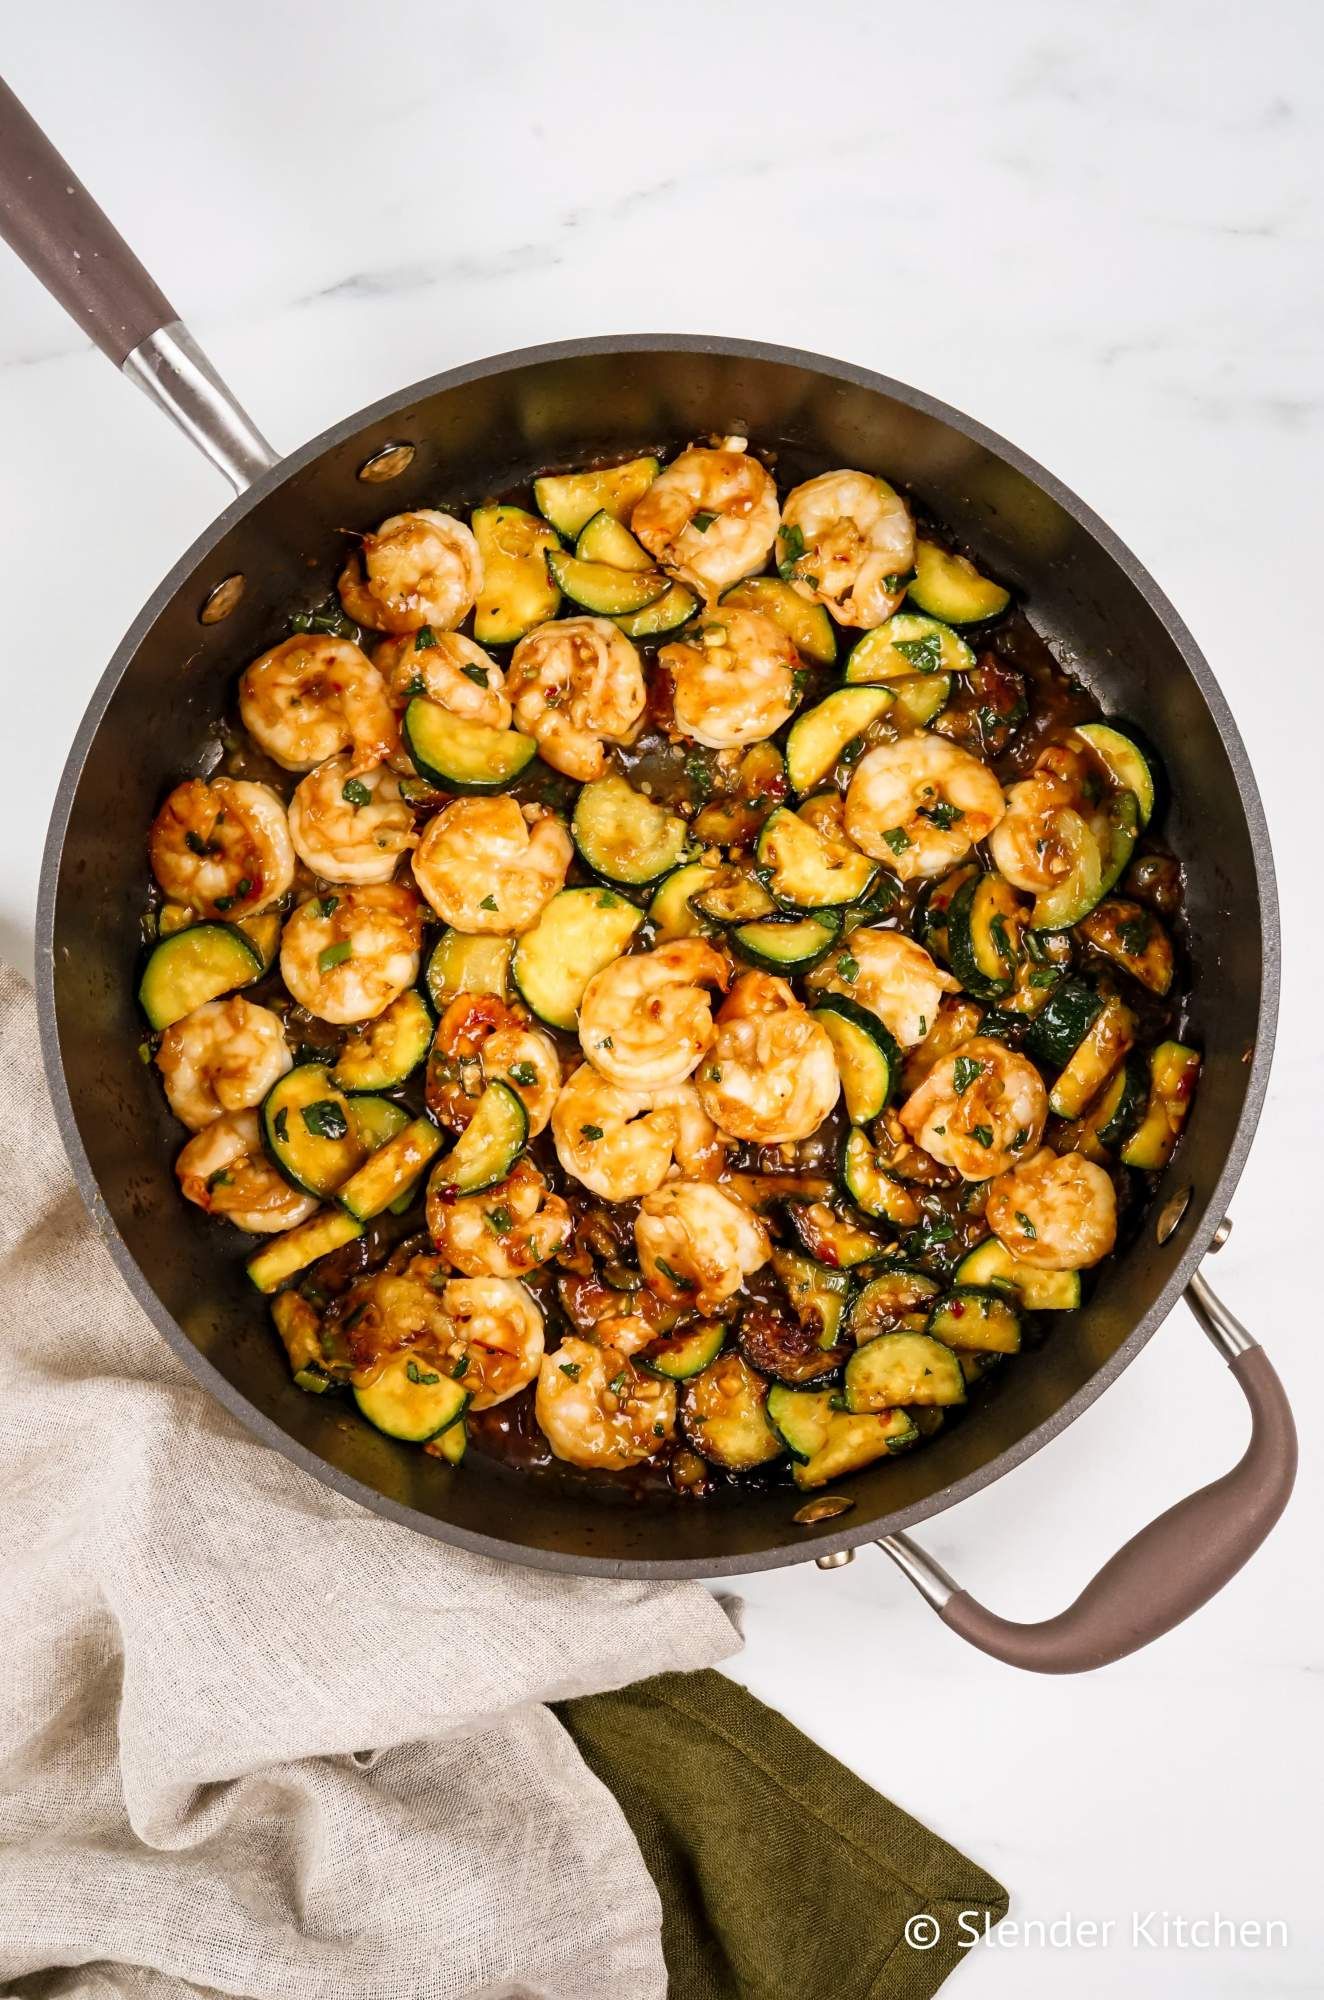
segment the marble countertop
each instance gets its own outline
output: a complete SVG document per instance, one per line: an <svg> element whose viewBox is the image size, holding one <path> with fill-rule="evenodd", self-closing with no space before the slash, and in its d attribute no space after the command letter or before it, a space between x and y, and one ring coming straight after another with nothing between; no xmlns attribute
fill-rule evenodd
<svg viewBox="0 0 1324 2000"><path fill-rule="evenodd" d="M1317 1888L1320 1709L1319 1477L1309 1358L1321 1335L1299 1264L1313 1233L1323 1067L1310 996L1324 971L1311 814L1320 796L1317 674L1321 311L1318 206L1324 33L1307 0L1270 0L1251 20L1231 5L1073 9L1026 0L915 13L836 0L748 9L672 0L663 40L641 12L576 1L532 13L388 0L368 18L303 0L208 13L128 0L109 17L89 0L25 12L6 37L7 75L143 256L263 428L286 448L397 386L485 352L593 332L690 330L765 338L846 357L920 385L1015 439L1101 511L1150 568L1202 643L1243 730L1266 798L1286 915L1285 993L1275 1080L1216 1281L1282 1368L1302 1423L1305 1469L1291 1513L1246 1574L1185 1627L1136 1659L1084 1680L1041 1682L980 1658L949 1637L881 1556L749 1579L739 1677L878 1786L1006 1880L1018 1920L1117 1920L1103 1947L994 1940L971 1951L955 1990L991 2000L1130 1994L1137 2000L1318 1992L1324 1981L1324 1911ZM41 838L57 773L90 688L143 598L226 497L214 476L88 346L13 260L0 253L0 522L8 638L0 668L9 754L0 799L0 952L27 959ZM1241 1403L1182 1307L1130 1370L1067 1434L1012 1475L919 1531L935 1556L1011 1616L1055 1611L1140 1523L1232 1462L1245 1434ZM1163 1944L1157 1915L1132 1939L1132 1912L1286 1922L1286 1949Z"/></svg>

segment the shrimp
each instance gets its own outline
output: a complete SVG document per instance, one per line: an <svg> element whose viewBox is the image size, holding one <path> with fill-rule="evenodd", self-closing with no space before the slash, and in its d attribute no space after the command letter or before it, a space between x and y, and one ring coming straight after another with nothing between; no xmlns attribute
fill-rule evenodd
<svg viewBox="0 0 1324 2000"><path fill-rule="evenodd" d="M1005 801L1005 815L990 837L990 852L997 869L1015 887L1027 893L1047 894L1076 867L1082 822L1089 815L1091 802L1085 789L1091 773L1084 757L1064 746L1054 745L1045 750L1029 777L1009 787Z"/></svg>
<svg viewBox="0 0 1324 2000"><path fill-rule="evenodd" d="M959 982L936 964L926 949L898 931L860 927L851 932L843 944L806 978L810 990L837 993L851 998L877 1016L903 1049L923 1042L936 1020L943 995L959 991Z"/></svg>
<svg viewBox="0 0 1324 2000"><path fill-rule="evenodd" d="M1002 789L995 774L975 756L942 738L917 733L869 751L854 771L846 795L845 821L848 834L865 853L884 862L903 881L939 875L957 862L999 823L1006 809Z"/></svg>
<svg viewBox="0 0 1324 2000"><path fill-rule="evenodd" d="M295 1000L318 1018L340 1025L374 1018L415 981L418 970L423 918L417 897L405 883L386 883L345 889L301 903L286 925L281 940L280 971Z"/></svg>
<svg viewBox="0 0 1324 2000"><path fill-rule="evenodd" d="M1021 1262L1049 1270L1073 1270L1095 1265L1114 1248L1117 1232L1117 1208L1114 1184L1104 1169L1076 1152L1060 1156L1046 1148L998 1178L990 1188L985 1214L991 1228L1007 1249Z"/></svg>
<svg viewBox="0 0 1324 2000"><path fill-rule="evenodd" d="M266 785L225 777L186 780L170 793L153 822L149 837L149 859L155 878L168 897L207 918L226 914L231 920L261 910L283 897L294 880L295 856L283 804Z"/></svg>
<svg viewBox="0 0 1324 2000"><path fill-rule="evenodd" d="M428 1227L439 1253L465 1276L515 1278L549 1260L571 1235L572 1219L566 1201L550 1192L544 1176L528 1158L521 1158L504 1181L478 1194L457 1197L447 1181L445 1159L434 1169L429 1183L426 1206Z"/></svg>
<svg viewBox="0 0 1324 2000"><path fill-rule="evenodd" d="M789 1143L810 1136L830 1113L839 1096L840 1082L833 1046L825 1029L808 1013L785 980L756 970L739 977L718 1015L716 1038L696 1077L703 1108L721 1130L736 1138L763 1144Z"/></svg>
<svg viewBox="0 0 1324 2000"><path fill-rule="evenodd" d="M443 632L461 625L484 583L482 558L474 535L463 522L439 510L419 509L391 516L374 533L363 536L361 548L344 566L337 586L346 613L359 624L391 633L413 633L427 626Z"/></svg>
<svg viewBox="0 0 1324 2000"><path fill-rule="evenodd" d="M452 1279L440 1292L441 1308L469 1361L463 1379L471 1391L471 1407L478 1411L501 1403L530 1385L537 1375L544 1351L544 1321L542 1311L522 1284L505 1276Z"/></svg>
<svg viewBox="0 0 1324 2000"><path fill-rule="evenodd" d="M680 731L708 747L726 750L767 739L795 712L802 680L800 657L793 640L763 613L723 606L708 614L686 639L661 648L658 661L672 673L674 719Z"/></svg>
<svg viewBox="0 0 1324 2000"><path fill-rule="evenodd" d="M1040 1143L1048 1112L1047 1093L1038 1072L1026 1058L987 1037L977 1036L938 1061L900 1110L901 1127L932 1157L973 1181L986 1180L1007 1172Z"/></svg>
<svg viewBox="0 0 1324 2000"><path fill-rule="evenodd" d="M484 649L459 632L421 633L384 639L373 652L373 663L383 676L393 705L402 709L414 696L422 696L459 718L502 731L510 728L512 712L505 690L503 671Z"/></svg>
<svg viewBox="0 0 1324 2000"><path fill-rule="evenodd" d="M492 995L460 993L449 1003L438 1025L427 1062L426 1095L429 1110L439 1122L460 1129L467 1124L487 1082L502 1081L521 1098L527 1115L529 1137L537 1136L548 1124L561 1082L560 1056L549 1034L528 1024L500 999Z"/></svg>
<svg viewBox="0 0 1324 2000"><path fill-rule="evenodd" d="M508 797L466 797L455 800L429 820L413 857L413 875L427 902L444 923L463 933L517 934L530 929L549 900L563 886L574 849L566 827L553 814L530 807L531 823L516 801Z"/></svg>
<svg viewBox="0 0 1324 2000"><path fill-rule="evenodd" d="M914 523L905 502L886 481L858 471L843 470L825 473L795 488L786 498L778 554L785 574L799 594L824 604L839 623L868 629L879 625L894 613L905 594L905 579L913 566L915 551Z"/></svg>
<svg viewBox="0 0 1324 2000"><path fill-rule="evenodd" d="M543 1355L535 1398L535 1417L555 1456L579 1467L617 1472L626 1470L658 1452L675 1430L677 1399L676 1385L637 1369L625 1352L568 1336L559 1349Z"/></svg>
<svg viewBox="0 0 1324 2000"><path fill-rule="evenodd" d="M270 1162L264 1151L258 1117L252 1109L227 1112L213 1120L183 1147L176 1162L176 1173L185 1198L213 1215L221 1216L242 1230L261 1234L285 1231L308 1219L318 1207L317 1198L294 1189Z"/></svg>
<svg viewBox="0 0 1324 2000"><path fill-rule="evenodd" d="M742 1288L745 1277L766 1263L772 1251L766 1226L737 1198L709 1182L675 1181L644 1196L634 1226L639 1263L648 1286L666 1300L695 1308L701 1313L712 1313Z"/></svg>
<svg viewBox="0 0 1324 2000"><path fill-rule="evenodd" d="M656 1091L627 1089L600 1076L589 1062L577 1069L562 1088L552 1115L552 1134L562 1168L605 1201L631 1201L658 1188L678 1166L687 1174L701 1176L720 1165L723 1148L691 1082Z"/></svg>
<svg viewBox="0 0 1324 2000"><path fill-rule="evenodd" d="M506 686L517 728L535 739L544 762L573 779L586 783L602 776L607 768L604 743L629 744L639 733L645 712L646 692L640 657L632 642L607 618L583 616L544 623L518 641L510 662Z"/></svg>
<svg viewBox="0 0 1324 2000"><path fill-rule="evenodd" d="M654 1091L684 1081L700 1061L714 1033L708 985L724 992L730 975L726 958L702 938L672 939L648 952L620 957L590 978L579 1007L579 1039L586 1057L603 1076L628 1089Z"/></svg>
<svg viewBox="0 0 1324 2000"><path fill-rule="evenodd" d="M441 1258L425 1254L412 1257L402 1270L377 1272L352 1287L341 1324L358 1383L372 1380L384 1358L408 1349L452 1378L462 1378L474 1410L489 1408L520 1392L535 1379L544 1348L543 1313L522 1285L507 1278L454 1279Z"/></svg>
<svg viewBox="0 0 1324 2000"><path fill-rule="evenodd" d="M763 568L778 532L779 512L775 483L763 466L743 450L690 448L661 472L633 508L630 525L636 536L657 560L707 597Z"/></svg>
<svg viewBox="0 0 1324 2000"><path fill-rule="evenodd" d="M297 854L313 873L333 883L362 884L388 882L400 856L415 844L413 814L401 794L398 780L391 771L382 766L353 775L351 757L340 756L331 758L304 777L295 790L288 809L289 832Z"/></svg>
<svg viewBox="0 0 1324 2000"><path fill-rule="evenodd" d="M337 637L300 634L276 645L248 666L238 682L241 721L254 740L278 764L291 771L307 771L345 750L351 753L351 773L372 769L400 752L398 725L383 678L358 646Z"/></svg>
<svg viewBox="0 0 1324 2000"><path fill-rule="evenodd" d="M280 1017L238 994L201 1005L165 1031L155 1057L173 1114L192 1131L199 1132L224 1114L258 1106L275 1083L293 1066Z"/></svg>

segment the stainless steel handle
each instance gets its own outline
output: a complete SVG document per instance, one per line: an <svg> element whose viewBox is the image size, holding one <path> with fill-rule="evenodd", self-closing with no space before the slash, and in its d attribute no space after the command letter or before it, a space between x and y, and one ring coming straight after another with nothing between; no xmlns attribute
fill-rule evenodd
<svg viewBox="0 0 1324 2000"><path fill-rule="evenodd" d="M227 477L238 493L279 462L279 454L268 444L181 321L176 320L151 334L127 354L121 371L139 386L209 460Z"/></svg>

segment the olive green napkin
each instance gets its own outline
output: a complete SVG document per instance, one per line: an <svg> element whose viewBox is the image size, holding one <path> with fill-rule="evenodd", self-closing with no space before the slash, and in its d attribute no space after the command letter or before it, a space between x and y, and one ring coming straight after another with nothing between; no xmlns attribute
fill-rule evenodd
<svg viewBox="0 0 1324 2000"><path fill-rule="evenodd" d="M992 1877L880 1795L735 1682L711 1670L660 1675L618 1691L570 1701L555 1709L588 1765L618 1798L664 1904L662 1942L673 2000L925 2000L964 1956L956 1919L960 1912L1006 1914L1009 1895ZM907 1941L904 1925L914 1916L936 1918L939 1942L921 1950Z"/></svg>

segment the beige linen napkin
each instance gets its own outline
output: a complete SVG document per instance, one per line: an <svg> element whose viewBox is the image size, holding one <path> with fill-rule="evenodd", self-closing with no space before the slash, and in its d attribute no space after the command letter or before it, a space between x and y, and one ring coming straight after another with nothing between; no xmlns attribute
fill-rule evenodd
<svg viewBox="0 0 1324 2000"><path fill-rule="evenodd" d="M395 2000L405 1995L647 2000L666 1993L658 1896L620 1810L542 1703L714 1662L739 1645L729 1619L703 1589L566 1579L486 1562L376 1519L255 1442L186 1376L127 1293L86 1217L66 1167L41 1078L30 989L0 968L0 1118L9 1169L0 1237L0 1978L7 1993L163 1999L199 1987L269 2000Z"/></svg>

